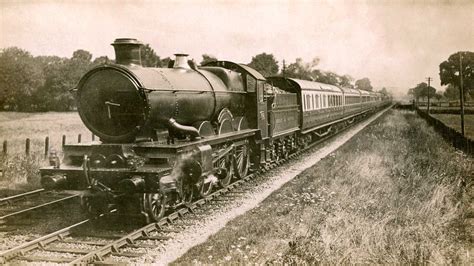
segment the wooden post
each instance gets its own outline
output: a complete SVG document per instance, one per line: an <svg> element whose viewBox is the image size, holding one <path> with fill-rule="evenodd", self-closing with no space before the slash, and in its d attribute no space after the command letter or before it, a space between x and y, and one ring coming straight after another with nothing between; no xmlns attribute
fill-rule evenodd
<svg viewBox="0 0 474 266"><path fill-rule="evenodd" d="M91 137L92 141L95 141L95 136L92 132Z"/></svg>
<svg viewBox="0 0 474 266"><path fill-rule="evenodd" d="M81 143L81 134L78 134L78 143Z"/></svg>
<svg viewBox="0 0 474 266"><path fill-rule="evenodd" d="M462 63L462 55L460 51L459 55L460 65L460 72L459 70L460 78L460 100L461 124L461 131L463 136L465 136L464 117L464 99L463 82Z"/></svg>
<svg viewBox="0 0 474 266"><path fill-rule="evenodd" d="M63 147L66 143L66 135L63 135L62 138L62 145Z"/></svg>
<svg viewBox="0 0 474 266"><path fill-rule="evenodd" d="M45 139L44 154L45 159L48 155L49 149L49 139L48 135Z"/></svg>
<svg viewBox="0 0 474 266"><path fill-rule="evenodd" d="M25 148L25 154L28 155L30 154L30 139L28 138L26 139Z"/></svg>
<svg viewBox="0 0 474 266"><path fill-rule="evenodd" d="M4 140L3 143L3 154L6 155L7 155L7 147L8 143L7 140Z"/></svg>

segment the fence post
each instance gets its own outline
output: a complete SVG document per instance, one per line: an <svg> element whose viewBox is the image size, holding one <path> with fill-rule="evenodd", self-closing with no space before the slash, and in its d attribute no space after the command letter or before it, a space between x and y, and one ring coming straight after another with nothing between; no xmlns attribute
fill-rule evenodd
<svg viewBox="0 0 474 266"><path fill-rule="evenodd" d="M95 136L92 132L91 137L92 141L95 141Z"/></svg>
<svg viewBox="0 0 474 266"><path fill-rule="evenodd" d="M3 143L3 147L2 151L3 149L3 154L6 155L7 155L7 147L8 143L7 140L4 140Z"/></svg>
<svg viewBox="0 0 474 266"><path fill-rule="evenodd" d="M48 155L49 149L49 139L48 135L45 139L44 154L45 159Z"/></svg>
<svg viewBox="0 0 474 266"><path fill-rule="evenodd" d="M28 137L26 140L25 147L25 151L26 155L29 155L30 153L30 140Z"/></svg>
<svg viewBox="0 0 474 266"><path fill-rule="evenodd" d="M81 143L81 134L78 134L78 143Z"/></svg>
<svg viewBox="0 0 474 266"><path fill-rule="evenodd" d="M62 146L65 146L66 142L66 135L63 135L62 138Z"/></svg>

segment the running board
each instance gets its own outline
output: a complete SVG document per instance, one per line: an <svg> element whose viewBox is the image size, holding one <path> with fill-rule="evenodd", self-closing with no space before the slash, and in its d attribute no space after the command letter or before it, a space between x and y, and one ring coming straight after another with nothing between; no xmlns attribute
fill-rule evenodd
<svg viewBox="0 0 474 266"><path fill-rule="evenodd" d="M355 117L365 113L371 110L365 110L365 111L352 115L348 117L343 118L324 124L308 129L305 130L300 133L305 134L306 134L316 130L319 129L344 121Z"/></svg>

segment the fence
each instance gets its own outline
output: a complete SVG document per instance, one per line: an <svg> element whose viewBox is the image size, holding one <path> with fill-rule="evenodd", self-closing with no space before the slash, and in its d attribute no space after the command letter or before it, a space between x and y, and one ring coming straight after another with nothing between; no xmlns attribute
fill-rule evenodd
<svg viewBox="0 0 474 266"><path fill-rule="evenodd" d="M416 108L418 115L427 121L431 125L441 134L443 138L452 143L453 146L459 149L464 151L469 154L474 155L474 141L465 137L459 132L454 129L447 126L444 123L418 108Z"/></svg>
<svg viewBox="0 0 474 266"><path fill-rule="evenodd" d="M441 101L431 100L430 105L436 107L436 106L441 107L460 107L460 102L458 101ZM468 101L464 102L464 104L465 107L474 107L474 101ZM427 101L418 101L418 106L427 106Z"/></svg>
<svg viewBox="0 0 474 266"><path fill-rule="evenodd" d="M49 153L51 147L50 146L50 139L49 137L45 137L44 142L43 152L44 157L47 157ZM25 141L24 147L24 151L25 155L30 155L31 149L31 142L30 138L26 138ZM8 155L9 145L8 139L3 141L2 150L2 154L4 155ZM61 141L63 147L65 145L67 140L66 135L62 135L62 139ZM77 143L81 143L82 139L82 134L78 134L77 137ZM95 142L95 135L91 134L91 140Z"/></svg>

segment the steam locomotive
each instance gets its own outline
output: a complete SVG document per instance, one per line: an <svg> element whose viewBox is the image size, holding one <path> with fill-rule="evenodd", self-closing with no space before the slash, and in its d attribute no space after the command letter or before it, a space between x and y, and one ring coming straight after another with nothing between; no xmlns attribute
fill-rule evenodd
<svg viewBox="0 0 474 266"><path fill-rule="evenodd" d="M116 63L98 66L84 75L74 91L80 116L83 122L100 140L89 143L68 144L63 146L63 158L52 155L49 166L41 169L41 182L44 188L58 190L82 190L82 206L93 215L116 207L120 213L144 216L148 222L160 220L166 212L210 194L216 186L227 187L233 180L241 178L267 164L286 158L292 153L329 134L336 132L387 104L389 100L381 94L303 80L281 77L264 77L257 71L245 65L226 61L216 61L198 67L183 54L176 54L168 68L154 68L141 66L140 49L141 43L135 39L122 38L114 40Z"/></svg>

